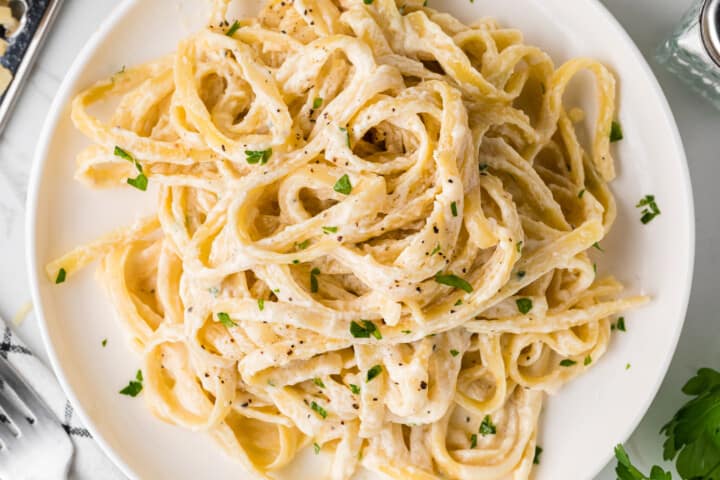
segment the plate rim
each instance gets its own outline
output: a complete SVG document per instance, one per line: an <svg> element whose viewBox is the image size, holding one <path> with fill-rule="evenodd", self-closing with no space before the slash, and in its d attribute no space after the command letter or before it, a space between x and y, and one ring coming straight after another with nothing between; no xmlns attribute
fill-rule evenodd
<svg viewBox="0 0 720 480"><path fill-rule="evenodd" d="M79 401L72 386L65 375L61 361L51 340L41 300L39 283L44 270L38 268L36 229L40 185L47 161L50 141L58 125L77 78L85 67L89 59L114 27L139 0L124 0L112 8L108 15L88 39L64 76L46 116L37 144L28 181L25 219L26 253L25 258L32 299L44 348L45 348L54 374L79 418L103 452L130 479L140 478L135 472L109 445ZM687 240L688 253L687 278L678 299L680 303L679 319L674 323L671 346L661 363L663 375L659 375L633 421L628 423L619 437L625 444L644 418L658 394L677 351L677 346L685 324L693 284L696 249L696 221L693 190L685 148L673 111L657 77L636 43L618 20L600 0L582 0L588 9L594 9L593 13L601 17L627 47L630 53L643 71L653 89L651 93L661 100L659 105L672 132L672 142L676 148L674 154L683 172L680 182L687 198L687 219L688 223ZM603 456L598 456L598 463L588 470L593 472L593 477L597 476L613 457L613 452L609 451Z"/></svg>

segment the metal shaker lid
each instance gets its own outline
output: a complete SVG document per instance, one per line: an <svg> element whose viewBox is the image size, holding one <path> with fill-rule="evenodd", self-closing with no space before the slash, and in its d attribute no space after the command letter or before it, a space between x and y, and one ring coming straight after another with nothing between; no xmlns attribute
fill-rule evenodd
<svg viewBox="0 0 720 480"><path fill-rule="evenodd" d="M708 53L715 63L720 67L720 0L705 0L701 15L700 22L702 38L703 42Z"/></svg>

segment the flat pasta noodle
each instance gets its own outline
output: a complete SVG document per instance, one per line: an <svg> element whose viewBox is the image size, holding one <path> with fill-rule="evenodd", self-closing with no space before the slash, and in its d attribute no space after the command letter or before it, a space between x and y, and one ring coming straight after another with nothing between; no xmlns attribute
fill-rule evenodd
<svg viewBox="0 0 720 480"><path fill-rule="evenodd" d="M270 478L309 447L332 455L331 478L348 480L362 467L398 479L528 479L532 469L543 397L592 367L607 350L613 317L648 300L644 297L621 297L623 286L612 277L599 278L588 251L609 232L617 211L608 184L616 175L608 138L615 113L615 78L600 62L578 58L556 68L548 54L523 42L522 34L486 18L469 26L416 0L321 0L269 1L257 18L227 19L228 0L215 0L207 28L182 41L174 55L122 71L80 93L73 103L72 120L93 143L78 155L77 179L99 188L124 186L138 174L159 190L157 214L75 250L48 265L48 279L70 276L94 260L101 260L101 279L134 345L144 357L145 401L158 418L186 429L207 432L257 478ZM597 112L587 150L578 139L576 124L585 116L562 102L567 85L582 70L594 75ZM118 105L109 120L92 116L91 105L113 101Z"/></svg>

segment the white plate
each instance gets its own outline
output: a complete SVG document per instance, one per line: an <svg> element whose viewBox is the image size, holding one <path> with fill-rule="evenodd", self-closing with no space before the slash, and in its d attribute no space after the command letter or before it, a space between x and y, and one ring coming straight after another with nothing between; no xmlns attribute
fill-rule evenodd
<svg viewBox="0 0 720 480"><path fill-rule="evenodd" d="M659 86L637 48L611 15L596 0L474 0L430 0L430 5L441 6L467 21L490 15L525 32L527 40L550 52L558 64L568 58L583 55L599 58L619 75L620 118L626 138L617 145L619 177L613 185L619 204L619 218L610 238L602 242L606 253L596 255L601 271L612 271L634 291L653 295L651 305L627 314L628 333L615 334L608 355L587 374L547 401L539 442L544 451L536 480L575 480L592 478L610 458L614 445L627 439L652 401L672 357L683 322L691 283L694 248L694 221L691 190L685 157L674 120ZM67 76L51 110L39 144L31 180L27 221L28 259L33 296L53 366L81 418L111 458L131 477L185 479L208 478L243 478L241 467L222 453L206 436L164 424L152 417L141 400L117 395L139 366L139 356L131 350L103 292L95 282L92 267L60 287L45 280L43 265L67 250L135 219L142 212L151 211L156 201L152 192L141 194L134 190L93 192L73 182L74 157L87 142L71 127L68 102L77 91L123 67L173 51L177 41L205 23L207 6L203 0L125 1L93 36ZM655 194L663 214L647 226L642 225L635 203L646 194ZM323 478L316 470L311 478ZM100 345L108 337L107 348Z"/></svg>

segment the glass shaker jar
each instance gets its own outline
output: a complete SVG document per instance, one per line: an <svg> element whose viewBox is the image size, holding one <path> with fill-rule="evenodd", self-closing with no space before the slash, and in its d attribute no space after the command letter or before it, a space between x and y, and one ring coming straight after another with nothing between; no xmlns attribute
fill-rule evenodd
<svg viewBox="0 0 720 480"><path fill-rule="evenodd" d="M660 47L657 54L657 60L720 109L720 32L718 28L720 24L720 0L699 0L682 19L681 23L671 37L664 43Z"/></svg>

